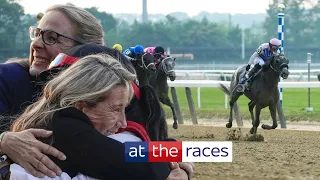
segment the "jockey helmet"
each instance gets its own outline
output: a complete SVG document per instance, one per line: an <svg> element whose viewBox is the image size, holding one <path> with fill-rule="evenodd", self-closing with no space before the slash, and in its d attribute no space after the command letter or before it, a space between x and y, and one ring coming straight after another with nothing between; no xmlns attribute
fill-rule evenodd
<svg viewBox="0 0 320 180"><path fill-rule="evenodd" d="M160 58L161 56L165 56L166 55L165 52L164 48L160 46L157 46L154 51L154 56Z"/></svg>
<svg viewBox="0 0 320 180"><path fill-rule="evenodd" d="M164 54L164 48L160 46L157 46L154 51L155 54Z"/></svg>
<svg viewBox="0 0 320 180"><path fill-rule="evenodd" d="M281 45L281 41L276 38L272 38L269 42L269 46L271 51L275 52L279 49Z"/></svg>
<svg viewBox="0 0 320 180"><path fill-rule="evenodd" d="M137 54L141 54L144 50L143 46L140 45L136 45L134 49L134 53Z"/></svg>
<svg viewBox="0 0 320 180"><path fill-rule="evenodd" d="M122 45L118 44L115 44L112 48L119 51L120 52L122 52L123 48L122 49Z"/></svg>

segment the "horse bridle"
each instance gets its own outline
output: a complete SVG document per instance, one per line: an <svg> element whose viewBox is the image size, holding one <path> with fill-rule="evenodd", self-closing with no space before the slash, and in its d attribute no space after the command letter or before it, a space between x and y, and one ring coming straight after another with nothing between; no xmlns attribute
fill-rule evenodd
<svg viewBox="0 0 320 180"><path fill-rule="evenodd" d="M141 55L141 66L138 62L138 66L142 68L143 69L147 70L150 65L154 65L154 62L152 62L147 65L145 64L144 60L144 56L149 53L145 53Z"/></svg>
<svg viewBox="0 0 320 180"><path fill-rule="evenodd" d="M289 68L288 67L288 64L284 63L283 63L278 67L280 68L275 67L274 68L272 64L276 64L275 63L271 63L270 61L270 68L274 71L280 75L281 74L281 70L285 67ZM276 61L275 58L277 57L273 57L272 61ZM278 55L281 56L283 55Z"/></svg>
<svg viewBox="0 0 320 180"><path fill-rule="evenodd" d="M172 59L172 57L167 57L163 59L162 58L160 66L162 67L160 67L162 71L166 74L167 74L174 71L172 68L172 70L168 70L165 63L166 63L167 60Z"/></svg>

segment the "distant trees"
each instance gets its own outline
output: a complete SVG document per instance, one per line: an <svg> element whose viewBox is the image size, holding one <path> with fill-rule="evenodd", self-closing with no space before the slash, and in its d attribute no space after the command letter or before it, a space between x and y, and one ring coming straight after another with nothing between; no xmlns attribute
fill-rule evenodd
<svg viewBox="0 0 320 180"><path fill-rule="evenodd" d="M105 40L108 46L118 43L122 44L124 48L138 44L145 46L161 45L165 47L171 47L174 52L179 53L193 53L197 59L203 60L208 59L217 59L224 60L233 59L238 60L241 56L241 33L242 29L236 24L231 25L224 23L216 23L210 22L205 18L199 21L190 19L181 21L172 16L168 15L164 20L155 22L141 23L134 21L131 26L126 22L115 19L112 15L105 12L101 12L97 7L85 8L96 17L100 22L105 32ZM318 30L320 26L320 5L318 1L308 0L282 0L286 6L285 13L285 46L286 52L290 51L289 55L293 57L298 57L297 54L303 55L304 51L300 52L301 49L312 48L318 48L320 40L320 31ZM35 25L37 21L35 16L24 14L24 10L19 4L12 0L0 0L0 51L4 49L19 49L23 48L28 49L30 41L28 37L28 26ZM244 29L247 56L249 56L258 45L266 41L272 37L277 37L277 13L280 11L276 8L281 0L273 0L269 5L267 12L267 17L261 25L256 23L250 28Z"/></svg>

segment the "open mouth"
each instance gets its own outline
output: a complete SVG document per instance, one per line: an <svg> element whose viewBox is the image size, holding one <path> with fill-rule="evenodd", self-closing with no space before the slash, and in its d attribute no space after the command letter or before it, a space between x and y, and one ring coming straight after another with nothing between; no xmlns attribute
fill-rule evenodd
<svg viewBox="0 0 320 180"><path fill-rule="evenodd" d="M35 65L49 65L50 61L44 58L40 57L34 57L34 60L33 61Z"/></svg>

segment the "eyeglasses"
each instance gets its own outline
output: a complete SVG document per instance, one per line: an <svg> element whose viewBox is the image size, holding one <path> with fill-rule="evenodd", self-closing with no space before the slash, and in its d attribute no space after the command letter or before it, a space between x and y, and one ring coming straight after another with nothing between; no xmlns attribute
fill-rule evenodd
<svg viewBox="0 0 320 180"><path fill-rule="evenodd" d="M279 46L273 46L271 47L272 51L276 51L281 47Z"/></svg>
<svg viewBox="0 0 320 180"><path fill-rule="evenodd" d="M43 30L34 26L32 26L29 28L29 32L30 38L32 41L34 40L41 35L42 39L43 42L47 45L52 45L56 43L59 37L63 37L67 39L75 41L78 44L82 44L82 43L76 40L58 33L50 30Z"/></svg>

